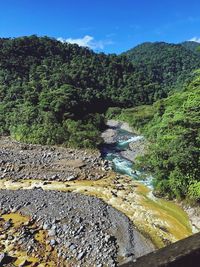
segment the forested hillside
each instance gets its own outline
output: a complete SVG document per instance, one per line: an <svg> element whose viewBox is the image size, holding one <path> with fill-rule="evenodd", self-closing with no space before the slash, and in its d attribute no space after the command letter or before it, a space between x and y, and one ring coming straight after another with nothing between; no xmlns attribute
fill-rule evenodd
<svg viewBox="0 0 200 267"><path fill-rule="evenodd" d="M182 46L189 50L190 50L196 54L200 57L200 43L192 41L186 41L180 44L182 45Z"/></svg>
<svg viewBox="0 0 200 267"><path fill-rule="evenodd" d="M46 37L40 38L35 36L12 39L0 39L0 46L0 130L1 134L10 134L18 140L29 142L46 144L63 143L67 145L90 147L96 146L101 140L99 138L99 131L103 124L103 120L102 116L94 113L105 111L108 106L119 105L129 106L144 103L153 103L156 90L151 85L148 78L142 73L135 71L134 67L124 58L113 55L107 56L103 54L96 54L88 49L77 46L79 45L63 44L58 41Z"/></svg>
<svg viewBox="0 0 200 267"><path fill-rule="evenodd" d="M148 44L141 45L146 49L144 55L138 52L132 63L124 56L97 54L90 50L79 46L61 42L47 37L32 36L10 39L0 39L0 134L11 135L18 140L34 143L51 144L60 143L72 146L94 147L100 143L99 132L104 124L103 114L109 106L129 107L152 103L166 96L178 82L182 82L189 73L200 65L200 60L190 51L180 46L168 45L163 58L163 47L167 44L158 44L158 49L150 49ZM146 52L153 55L151 59L145 56ZM141 65L139 58L143 61Z"/></svg>
<svg viewBox="0 0 200 267"><path fill-rule="evenodd" d="M194 201L200 201L200 168L199 170L200 141L200 70L194 73L192 81L185 84L181 92L177 92L165 99L157 101L153 106L142 106L132 109L125 109L113 108L108 110L107 116L127 121L145 135L148 139L150 143L148 151L146 156L140 159L140 167L148 169L154 174L154 186L156 193L165 196L183 198L187 198Z"/></svg>
<svg viewBox="0 0 200 267"><path fill-rule="evenodd" d="M167 92L173 89L171 87L181 88L184 82L187 78L189 73L196 68L200 67L200 58L194 53L194 49L191 48L188 43L176 45L177 44L170 44L162 42L158 42L152 43L148 42L140 45L124 53L123 54L134 64L141 68L141 72L144 68L145 69L149 77L153 77L159 84L163 86Z"/></svg>

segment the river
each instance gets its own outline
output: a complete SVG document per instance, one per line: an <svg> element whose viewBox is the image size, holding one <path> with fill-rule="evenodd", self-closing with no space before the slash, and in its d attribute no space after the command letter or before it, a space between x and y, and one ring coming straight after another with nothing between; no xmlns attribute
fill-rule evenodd
<svg viewBox="0 0 200 267"><path fill-rule="evenodd" d="M136 228L144 236L154 244L158 248L162 247L170 243L184 238L192 234L192 229L190 221L185 211L176 203L162 199L155 198L152 193L151 178L135 169L131 159L143 152L141 149L143 137L134 134L119 126L115 127L111 126L103 135L107 137L107 139L101 150L103 158L108 161L108 168L111 168L115 171L108 170L106 177L98 180L78 180L65 182L59 181L48 181L48 183L43 180L30 179L26 179L15 181L8 179L0 179L0 188L10 190L41 188L44 190L55 190L67 192L74 192L97 197L102 199L108 204L126 214ZM138 144L133 151L128 150L130 144Z"/></svg>
<svg viewBox="0 0 200 267"><path fill-rule="evenodd" d="M109 144L105 142L101 149L101 151L102 157L110 162L113 170L118 173L125 175L127 175L136 180L137 180L151 188L152 188L152 177L134 168L134 163L130 160L131 156L134 157L136 153L129 148L129 144L132 143L137 142L144 139L144 137L143 136L135 135L133 133L126 130L119 128L121 127L116 127L115 132L116 133L114 137L113 138L113 143ZM125 155L121 154L124 152Z"/></svg>
<svg viewBox="0 0 200 267"><path fill-rule="evenodd" d="M136 155L140 155L141 151L131 150L130 144L139 143L136 147L140 146L141 140L145 141L143 136L137 135L133 133L128 125L120 122L111 120L107 122L108 128L102 135L104 143L101 149L102 157L109 162L109 166L117 173L126 175L132 179L130 180L137 181L141 185L137 193L141 194L144 198L143 200L140 199L138 204L144 206L140 210L144 210L148 213L143 213L144 218L144 228L141 227L142 232L147 233L144 229L146 226L146 221L150 222L152 229L157 227L157 231L161 230L168 234L163 237L164 244L167 244L169 238L170 242L174 240L175 241L183 238L197 231L192 225L187 215L180 206L175 203L159 198L157 198L153 195L152 176L146 173L140 171L136 168L132 158L135 159ZM156 239L153 237L154 245ZM157 244L158 247L163 245ZM155 234L151 233L151 237Z"/></svg>

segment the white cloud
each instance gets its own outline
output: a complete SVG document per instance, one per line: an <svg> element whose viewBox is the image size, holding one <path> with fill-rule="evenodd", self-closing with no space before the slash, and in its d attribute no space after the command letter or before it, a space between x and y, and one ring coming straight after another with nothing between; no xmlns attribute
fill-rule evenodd
<svg viewBox="0 0 200 267"><path fill-rule="evenodd" d="M106 45L109 45L114 43L110 40L102 40L96 41L94 37L89 35L86 35L82 38L76 38L78 39L69 38L65 39L61 37L56 40L60 41L64 43L65 42L67 42L73 44L78 44L80 46L88 47L92 49L99 49L103 50Z"/></svg>
<svg viewBox="0 0 200 267"><path fill-rule="evenodd" d="M200 38L198 37L194 37L192 38L188 41L192 41L200 43Z"/></svg>

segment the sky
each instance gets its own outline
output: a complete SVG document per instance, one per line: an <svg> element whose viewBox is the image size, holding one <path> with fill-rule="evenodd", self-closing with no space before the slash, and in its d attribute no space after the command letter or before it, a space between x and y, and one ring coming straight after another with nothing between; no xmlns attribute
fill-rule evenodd
<svg viewBox="0 0 200 267"><path fill-rule="evenodd" d="M194 40L200 42L200 0L101 0L1 0L0 7L0 37L15 37L35 34L39 36L47 36L56 38L63 42L77 43L83 46L87 46L98 52L113 53L121 53L143 42L163 41L173 43L177 43L188 40Z"/></svg>

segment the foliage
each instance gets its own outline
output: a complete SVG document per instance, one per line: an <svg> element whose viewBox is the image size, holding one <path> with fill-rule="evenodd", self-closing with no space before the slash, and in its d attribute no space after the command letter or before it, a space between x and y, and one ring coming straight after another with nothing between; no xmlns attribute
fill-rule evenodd
<svg viewBox="0 0 200 267"><path fill-rule="evenodd" d="M175 89L181 88L191 71L200 67L200 58L195 53L194 45L192 47L193 42L186 43L180 44L170 44L162 42L158 42L152 43L148 42L140 45L124 53L127 58L136 65L141 68L141 72L145 70L146 74L149 77L153 78L153 81L157 81L160 86L162 84L164 91L162 94L167 93L172 90L172 86ZM157 94L160 94L159 90ZM195 42L195 47L197 47L196 44ZM161 98L160 96L156 99Z"/></svg>
<svg viewBox="0 0 200 267"><path fill-rule="evenodd" d="M180 44L187 49L188 49L200 56L200 43L193 41L186 41Z"/></svg>
<svg viewBox="0 0 200 267"><path fill-rule="evenodd" d="M161 98L166 97L176 82L183 80L182 73L188 73L200 64L195 56L195 63L190 51L178 48L176 54L169 52L170 69L165 67L165 62L160 52L156 59L142 65L138 62L131 63L126 56L106 55L102 53L97 54L87 48L80 47L74 44L65 43L46 37L40 37L33 36L10 39L8 38L0 39L0 134L10 134L17 139L27 142L47 144L63 144L84 147L92 147L100 144L99 131L102 130L104 118L98 114L105 112L107 108L115 106L119 108L148 105L146 113L152 103ZM139 128L141 118L139 116L135 119ZM159 69L155 69L155 65L159 65ZM173 62L170 60L173 55Z"/></svg>
<svg viewBox="0 0 200 267"><path fill-rule="evenodd" d="M194 73L192 81L186 84L181 92L177 92L165 99L157 101L153 106L142 106L137 108L125 110L121 110L121 114L117 113L117 118L121 118L127 120L132 126L138 128L148 139L150 144L147 154L140 161L140 166L149 170L154 173L154 186L155 190L158 194L172 198L187 198L191 200L198 201L200 200L200 179L199 158L200 136L200 70Z"/></svg>
<svg viewBox="0 0 200 267"><path fill-rule="evenodd" d="M157 112L151 122L147 126L145 130L148 137L154 144L150 146L149 155L147 162L156 175L156 190L162 194L167 194L171 197L190 198L200 198L199 192L196 185L199 181L200 177L199 162L199 149L200 145L199 141L200 133L200 123L199 119L200 115L200 72L197 72L194 79L182 93L176 93L165 100L155 104ZM160 106L162 106L162 112L159 111Z"/></svg>
<svg viewBox="0 0 200 267"><path fill-rule="evenodd" d="M140 130L141 132L141 128L144 126L153 118L154 114L154 106L150 105L143 105L133 108L127 108L129 109L114 107L116 108L109 108L106 113L106 118L109 119L114 119L128 122L130 126L134 128L136 130Z"/></svg>

